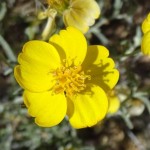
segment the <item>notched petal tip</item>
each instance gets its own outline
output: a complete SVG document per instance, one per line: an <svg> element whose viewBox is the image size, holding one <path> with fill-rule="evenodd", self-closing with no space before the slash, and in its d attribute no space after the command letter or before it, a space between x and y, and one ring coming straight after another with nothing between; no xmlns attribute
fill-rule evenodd
<svg viewBox="0 0 150 150"><path fill-rule="evenodd" d="M95 0L87 0L85 1L81 0L77 0L75 1L71 1L70 4L69 8L64 11L63 16L63 20L66 26L73 26L79 29L82 33L86 33L89 29L89 26L91 26L95 23L95 19L97 19L100 15L100 8L98 4Z"/></svg>
<svg viewBox="0 0 150 150"><path fill-rule="evenodd" d="M58 46L63 50L66 55L66 60L69 66L73 64L77 66L82 63L86 55L87 47L87 43L85 38L83 34L77 29L73 27L69 26L66 30L62 30L58 33L60 34L55 35L50 38L50 42L57 45Z"/></svg>
<svg viewBox="0 0 150 150"><path fill-rule="evenodd" d="M51 127L56 125L60 123L64 118L66 114L67 108L67 104L66 99L64 94L58 94L56 95L51 91L44 92L40 93L36 93L30 92L26 90L24 93L24 101L27 106L28 106L28 113L33 117L35 117L35 123L40 126L43 127Z"/></svg>
<svg viewBox="0 0 150 150"><path fill-rule="evenodd" d="M74 111L72 115L68 117L71 124L73 127L78 129L83 128L90 127L95 125L105 117L108 109L108 100L106 95L104 91L99 87L95 85L89 84L88 87L89 90L83 94L77 94L72 101L74 105Z"/></svg>
<svg viewBox="0 0 150 150"><path fill-rule="evenodd" d="M83 70L85 70L85 72L91 76L91 80L87 81L88 83L92 83L98 85L106 91L106 92L114 87L118 81L119 77L119 72L116 68L115 70L115 64L113 60L114 59L107 57L109 56L109 52L107 48L103 46L99 45L92 45L94 46L89 46L88 48L86 57L83 63Z"/></svg>

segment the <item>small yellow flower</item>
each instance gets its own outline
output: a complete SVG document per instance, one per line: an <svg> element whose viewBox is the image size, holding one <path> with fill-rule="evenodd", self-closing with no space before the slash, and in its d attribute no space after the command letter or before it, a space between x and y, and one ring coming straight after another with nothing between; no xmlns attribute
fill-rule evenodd
<svg viewBox="0 0 150 150"><path fill-rule="evenodd" d="M50 6L51 7L57 10L59 14L61 14L63 17L64 24L67 26L72 26L78 29L83 33L86 33L88 31L89 27L90 26L91 26L95 23L95 19L97 19L99 17L100 13L100 9L96 1L94 0L59 0L47 0L47 1Z"/></svg>
<svg viewBox="0 0 150 150"><path fill-rule="evenodd" d="M55 9L59 12L58 13L62 14L64 10L65 12L66 8L67 10L69 6L69 1L71 0L47 0L47 2L50 6L50 7Z"/></svg>
<svg viewBox="0 0 150 150"><path fill-rule="evenodd" d="M118 80L119 76L118 70L114 69L114 61L110 58L108 58L109 54L108 50L104 47L99 45L87 46L86 40L83 34L78 30L72 27L68 27L67 30L61 30L59 34L56 34L51 37L49 43L42 41L30 41L25 44L21 53L19 54L18 59L19 65L15 66L14 74L16 79L22 88L25 89L23 96L25 105L27 106L29 114L35 118L35 122L40 126L45 127L50 127L59 124L63 119L67 115L71 124L75 128L80 128L89 127L94 125L105 117L108 109L108 101L107 97L105 93L114 87Z"/></svg>
<svg viewBox="0 0 150 150"><path fill-rule="evenodd" d="M143 54L148 55L150 55L150 31L148 32L146 32L143 37L142 40L141 45L141 49L143 53Z"/></svg>
<svg viewBox="0 0 150 150"><path fill-rule="evenodd" d="M142 24L142 30L144 34L142 40L141 45L141 49L143 53L143 54L148 55L150 55L150 12L147 17L145 19Z"/></svg>
<svg viewBox="0 0 150 150"><path fill-rule="evenodd" d="M109 106L108 111L109 114L113 114L117 112L119 110L120 106L120 101L118 97L115 93L115 91L111 90L113 91L109 91L107 94L109 102Z"/></svg>
<svg viewBox="0 0 150 150"><path fill-rule="evenodd" d="M150 12L144 20L142 24L142 31L144 34L149 31L150 31Z"/></svg>

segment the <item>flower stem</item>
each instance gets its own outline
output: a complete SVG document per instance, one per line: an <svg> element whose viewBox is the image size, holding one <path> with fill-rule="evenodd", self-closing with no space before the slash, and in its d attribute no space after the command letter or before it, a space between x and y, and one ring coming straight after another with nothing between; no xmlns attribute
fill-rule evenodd
<svg viewBox="0 0 150 150"><path fill-rule="evenodd" d="M15 62L16 62L16 58L13 52L13 51L5 39L0 35L0 44L2 47L6 55L10 61Z"/></svg>
<svg viewBox="0 0 150 150"><path fill-rule="evenodd" d="M54 27L54 20L56 16L57 12L53 10L53 13L52 10L50 15L51 16L49 16L45 27L42 33L42 38L43 40L47 40L49 36L52 32Z"/></svg>

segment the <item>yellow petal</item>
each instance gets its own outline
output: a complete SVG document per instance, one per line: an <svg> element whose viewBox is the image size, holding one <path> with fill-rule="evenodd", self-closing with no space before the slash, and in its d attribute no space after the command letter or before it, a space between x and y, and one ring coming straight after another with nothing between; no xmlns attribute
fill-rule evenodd
<svg viewBox="0 0 150 150"><path fill-rule="evenodd" d="M86 40L83 34L78 30L72 27L68 27L67 30L61 30L58 36L57 33L50 38L50 43L54 45L56 47L57 45L57 49L59 48L63 49L66 55L66 60L68 65L72 65L73 62L75 66L76 65L80 65L83 61L85 57L87 49L87 45ZM61 51L63 50L58 50Z"/></svg>
<svg viewBox="0 0 150 150"><path fill-rule="evenodd" d="M111 98L110 98L109 102L109 106L108 113L113 114L117 112L120 106L120 102L118 98L119 97L113 97Z"/></svg>
<svg viewBox="0 0 150 150"><path fill-rule="evenodd" d="M85 0L87 1L79 0L72 0L71 2L70 0L70 5L68 9L64 11L63 15L63 19L66 26L72 26L78 28L82 33L86 33L88 31L89 27L90 26L94 24L95 23L95 19L99 17L100 13L100 8L97 3L93 0Z"/></svg>
<svg viewBox="0 0 150 150"><path fill-rule="evenodd" d="M61 64L59 55L56 49L50 44L43 41L33 40L35 41L30 41L25 44L23 48L22 53L19 54L18 58L18 62L22 65L26 67L26 68L30 70L31 69L30 67L31 65L32 69L37 70L37 72L43 70L45 71L54 70L61 66L59 65Z"/></svg>
<svg viewBox="0 0 150 150"><path fill-rule="evenodd" d="M141 49L143 53L143 54L148 55L150 55L150 31L146 33L145 33L142 39L141 45Z"/></svg>
<svg viewBox="0 0 150 150"><path fill-rule="evenodd" d="M150 31L150 12L145 19L142 24L142 30L144 34L149 31Z"/></svg>
<svg viewBox="0 0 150 150"><path fill-rule="evenodd" d="M101 45L90 45L92 46L88 46L87 51L86 57L83 63L83 64L85 68L89 68L89 65L95 64L96 65L100 63L102 58L103 59L104 59L108 57L109 56L109 52L107 48Z"/></svg>
<svg viewBox="0 0 150 150"><path fill-rule="evenodd" d="M69 120L71 124L74 128L81 128L90 127L96 124L104 118L107 112L108 108L108 101L107 97L105 93L100 87L93 85L89 85L89 92L85 93L78 94L76 95L72 98L73 106L71 105L68 106L70 110L73 109L73 112L72 112L68 110Z"/></svg>
<svg viewBox="0 0 150 150"><path fill-rule="evenodd" d="M114 87L118 81L119 77L119 73L117 69L114 69L115 65L113 60L110 58L108 58L109 52L104 46L98 46L94 45L96 46L89 46L88 48L86 57L82 65L83 69L85 72L85 74L89 74L91 76L91 80L87 80L87 82L96 84L97 85L98 85L106 91L106 92Z"/></svg>
<svg viewBox="0 0 150 150"><path fill-rule="evenodd" d="M42 127L49 127L54 126L58 124L62 121L66 114L67 106L67 104L65 96L62 94L58 94L56 95L50 91L41 93L34 93L27 91L25 91L23 95L24 101L27 106L29 114L33 117L35 117L35 123Z"/></svg>
<svg viewBox="0 0 150 150"><path fill-rule="evenodd" d="M79 0L72 0L70 8L71 6L72 9L76 9L81 10L87 14L86 17L89 15L90 18L94 18L97 19L99 17L100 13L100 8L98 4L95 0L85 0L87 1Z"/></svg>
<svg viewBox="0 0 150 150"><path fill-rule="evenodd" d="M113 69L113 68L111 69L107 68L107 65L111 65L109 61L106 61L108 62L104 65L104 69L103 67L97 67L89 69L92 70L90 71L94 73L95 71L95 75L89 73L91 76L91 80L87 81L90 83L93 83L100 86L102 88L104 88L102 89L106 91L106 92L110 90L117 84L119 77L119 73L117 69ZM106 69L105 67L106 65Z"/></svg>
<svg viewBox="0 0 150 150"><path fill-rule="evenodd" d="M110 91L107 95L108 96L109 106L108 113L113 114L117 112L120 106L120 101L118 97L117 96L114 91Z"/></svg>
<svg viewBox="0 0 150 150"><path fill-rule="evenodd" d="M46 73L48 74L40 72L36 73L33 70L35 69L28 71L30 70L26 70L28 69L22 67L22 65L17 65L14 70L14 75L16 79L20 86L24 89L26 89L33 92L39 92L46 91L52 88L52 87L55 83L55 78L54 78L52 73Z"/></svg>
<svg viewBox="0 0 150 150"><path fill-rule="evenodd" d="M70 26L74 27L78 29L83 33L86 33L89 29L88 23L86 23L82 17L81 17L79 12L79 15L77 11L74 11L74 9L70 9L72 10L67 10L65 11L63 16L63 20L65 24L65 26ZM93 21L91 18L90 22Z"/></svg>
<svg viewBox="0 0 150 150"><path fill-rule="evenodd" d="M14 70L14 74L16 79L20 85L21 86L25 89L35 92L40 92L48 90L54 85L54 80L53 73L55 69L60 67L60 65L61 65L59 56L56 50L53 46L48 43L41 41L30 41L24 45L23 50L19 55L18 58L20 65L16 66Z"/></svg>

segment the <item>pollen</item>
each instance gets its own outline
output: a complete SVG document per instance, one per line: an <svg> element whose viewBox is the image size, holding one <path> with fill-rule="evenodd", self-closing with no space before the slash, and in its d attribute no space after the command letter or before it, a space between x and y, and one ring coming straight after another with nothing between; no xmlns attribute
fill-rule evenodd
<svg viewBox="0 0 150 150"><path fill-rule="evenodd" d="M85 75L84 71L82 71L82 67L80 66L75 66L73 67L62 67L56 70L55 73L56 83L53 88L54 92L58 94L59 93L63 92L66 93L66 96L73 96L75 94L80 92L84 90L86 86L85 82L87 79L90 80L90 76L89 75Z"/></svg>

